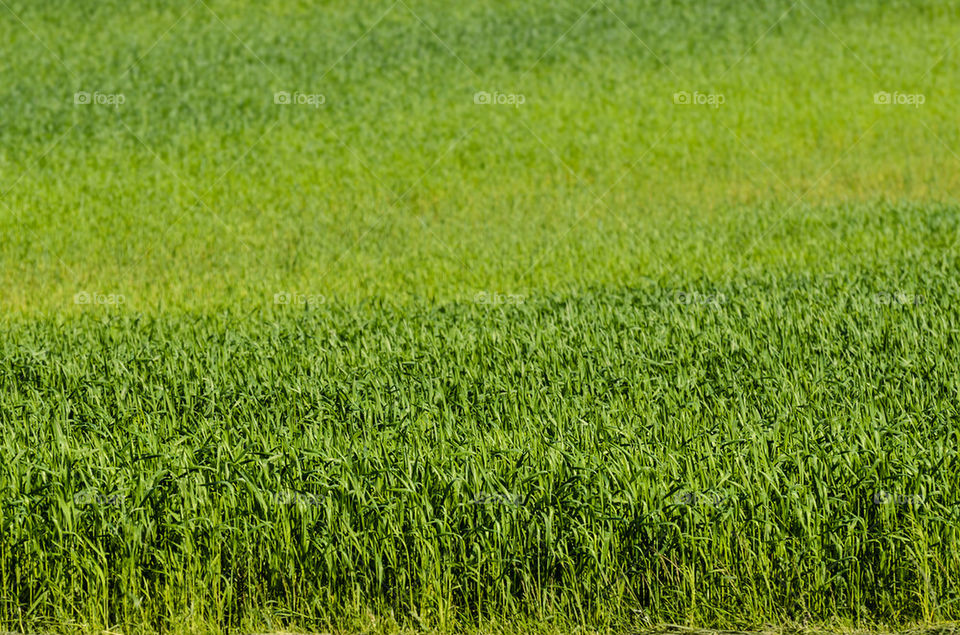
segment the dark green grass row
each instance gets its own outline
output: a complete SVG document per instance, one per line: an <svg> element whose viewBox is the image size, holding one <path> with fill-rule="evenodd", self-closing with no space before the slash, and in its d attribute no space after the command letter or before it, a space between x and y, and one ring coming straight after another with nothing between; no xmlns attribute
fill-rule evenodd
<svg viewBox="0 0 960 635"><path fill-rule="evenodd" d="M413 628L463 628L499 618L617 630L664 622L722 626L813 621L893 625L960 618L960 412L958 288L953 273L915 263L904 269L814 277L772 276L718 286L701 281L534 297L486 295L475 303L303 307L270 313L142 316L110 313L6 321L0 339L0 628L196 630L348 627L371 615Z"/></svg>

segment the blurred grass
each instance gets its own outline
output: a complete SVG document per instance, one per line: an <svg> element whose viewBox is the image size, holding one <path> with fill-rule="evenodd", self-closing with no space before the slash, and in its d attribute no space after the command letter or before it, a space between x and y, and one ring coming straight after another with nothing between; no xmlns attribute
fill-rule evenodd
<svg viewBox="0 0 960 635"><path fill-rule="evenodd" d="M877 253L871 218L892 202L916 213L956 202L959 140L953 116L958 98L955 7L944 3L832 2L714 3L615 2L556 6L502 2L457 7L438 2L368 3L362 6L225 2L106 4L86 8L69 2L10 5L0 26L12 46L0 69L2 227L0 303L16 312L70 311L73 294L86 289L123 294L134 309L213 307L269 301L275 291L290 288L354 301L373 295L403 299L467 297L478 289L549 290L612 280L628 284L676 265L721 276L779 266L776 255L809 249L808 262L857 263L867 254L893 259L905 243ZM808 246L770 238L780 223L856 204L856 212L843 215L844 250L836 252L837 232L817 227ZM281 90L324 94L323 107L275 105L272 94ZM525 95L520 108L475 105L472 96L482 90ZM878 91L924 93L924 106L877 106L872 97ZM76 90L124 94L122 107L73 105ZM721 108L674 105L673 94L679 91L723 94ZM685 237L669 249L649 246L665 235ZM91 28L72 30L70 16Z"/></svg>

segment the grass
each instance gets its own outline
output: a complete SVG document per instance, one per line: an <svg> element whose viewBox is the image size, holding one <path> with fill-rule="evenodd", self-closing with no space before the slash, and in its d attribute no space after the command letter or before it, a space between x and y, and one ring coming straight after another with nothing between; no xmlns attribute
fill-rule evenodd
<svg viewBox="0 0 960 635"><path fill-rule="evenodd" d="M648 289L544 298L506 307L456 304L427 309L322 309L274 319L228 315L170 319L127 317L34 323L3 334L4 402L19 406L5 416L4 457L7 510L3 561L13 566L6 586L28 605L56 588L58 622L96 616L98 624L137 623L161 606L173 613L190 598L203 597L202 619L239 628L246 613L277 604L275 618L305 615L333 622L370 601L378 612L445 628L451 619L494 618L506 611L540 619L553 614L604 626L642 623L639 616L738 626L759 616L785 624L834 615L886 623L955 615L960 519L956 494L958 385L943 352L957 335L956 319L943 311L939 298L956 297L956 284L945 276L916 304L885 304L881 292L850 281L795 280L789 289L773 281L705 291L690 303Z"/></svg>
<svg viewBox="0 0 960 635"><path fill-rule="evenodd" d="M569 290L594 283L629 284L672 261L720 277L726 267L764 269L778 261L737 248L735 241L763 244L776 259L790 258L796 246L764 235L786 222L815 216L824 205L867 203L858 213L869 218L878 198L900 204L955 201L958 136L954 124L957 64L953 51L955 8L937 3L760 4L648 7L642 3L551 7L514 3L480 3L459 10L440 3L382 3L359 9L231 2L102 4L95 9L38 1L16 14L51 50L8 13L2 27L17 51L0 71L5 125L0 163L5 175L2 302L16 312L68 311L76 292L123 293L131 309L149 311L256 302L287 288L356 302L368 297L439 300L470 297L480 289L510 292ZM928 98L922 107L877 106L872 97L878 91L920 92ZM723 94L723 107L679 107L672 102L677 91ZM524 94L526 103L520 108L475 105L477 91ZM324 94L323 107L275 105L272 96L278 91ZM125 95L121 107L73 105L76 90ZM99 28L76 34L68 18L96 24ZM875 248L870 236L850 247ZM812 238L836 239L821 227ZM816 65L797 53L810 50Z"/></svg>
<svg viewBox="0 0 960 635"><path fill-rule="evenodd" d="M631 631L662 624L725 628L899 628L960 620L960 525L957 362L958 96L957 6L936 2L624 2L325 2L6 2L0 2L0 34L10 45L0 64L0 573L0 629L159 632L277 631ZM274 103L278 92L323 96L323 105ZM480 91L508 95L518 106L474 103ZM722 103L717 107L674 103L683 91ZM78 90L102 99L123 104L74 104ZM877 104L883 91L923 104Z"/></svg>

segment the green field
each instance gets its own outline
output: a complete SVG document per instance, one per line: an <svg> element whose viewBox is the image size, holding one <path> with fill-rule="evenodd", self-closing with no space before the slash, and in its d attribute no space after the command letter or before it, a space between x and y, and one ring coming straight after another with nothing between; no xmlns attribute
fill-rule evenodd
<svg viewBox="0 0 960 635"><path fill-rule="evenodd" d="M148 0L86 3L75 0L0 0L0 601L0 631L115 632L413 631L630 632L665 624L720 628L902 628L960 621L960 128L960 4L933 0L514 1Z"/></svg>

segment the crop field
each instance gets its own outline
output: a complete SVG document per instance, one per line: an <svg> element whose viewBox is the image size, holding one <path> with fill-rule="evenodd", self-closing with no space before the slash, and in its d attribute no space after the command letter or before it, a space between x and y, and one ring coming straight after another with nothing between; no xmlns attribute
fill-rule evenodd
<svg viewBox="0 0 960 635"><path fill-rule="evenodd" d="M0 631L81 633L362 632L630 633L664 627L827 630L937 628L960 621L960 2L937 0L471 0L258 0L0 0Z"/></svg>

